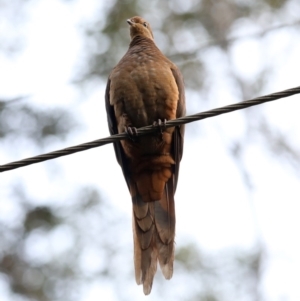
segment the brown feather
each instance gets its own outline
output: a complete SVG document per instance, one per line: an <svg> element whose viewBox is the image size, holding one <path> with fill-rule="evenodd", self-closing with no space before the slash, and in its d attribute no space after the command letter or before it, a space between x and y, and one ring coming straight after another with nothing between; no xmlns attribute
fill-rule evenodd
<svg viewBox="0 0 300 301"><path fill-rule="evenodd" d="M177 185L180 161L183 153L183 146L184 126L180 126L173 128L168 128L161 134L137 137L136 141L126 140L113 143L117 160L121 167L132 198L133 214L134 258L136 283L143 284L144 294L150 294L158 261L166 279L170 279L173 273L175 226L175 211L174 196ZM174 119L185 115L185 102L183 78L178 68L160 52L153 40L153 34L149 24L140 17L134 17L126 21L130 24L131 43L127 52L110 74L107 84L105 96L106 108L109 128L111 135L123 132L126 127L140 127L152 124L159 119Z"/></svg>

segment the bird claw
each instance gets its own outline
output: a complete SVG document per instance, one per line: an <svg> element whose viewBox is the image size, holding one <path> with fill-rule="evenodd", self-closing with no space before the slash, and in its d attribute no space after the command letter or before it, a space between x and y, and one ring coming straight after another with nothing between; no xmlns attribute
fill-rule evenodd
<svg viewBox="0 0 300 301"><path fill-rule="evenodd" d="M160 119L157 120L159 121L154 121L153 124L154 128L155 126L159 131L162 139L163 136L163 133L166 129L166 124L167 120L165 118L163 121Z"/></svg>
<svg viewBox="0 0 300 301"><path fill-rule="evenodd" d="M125 132L128 136L129 138L132 142L136 142L138 134L137 128L135 127L124 127L125 131Z"/></svg>

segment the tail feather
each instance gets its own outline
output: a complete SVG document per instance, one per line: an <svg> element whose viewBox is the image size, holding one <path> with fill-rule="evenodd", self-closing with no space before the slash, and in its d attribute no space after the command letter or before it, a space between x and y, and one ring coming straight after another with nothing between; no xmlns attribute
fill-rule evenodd
<svg viewBox="0 0 300 301"><path fill-rule="evenodd" d="M166 183L161 200L150 202L144 202L142 198L138 193L136 187L131 187L133 207L133 222L134 244L134 253L135 275L137 284L143 284L143 288L146 295L150 294L155 273L157 269L157 263L158 261L165 279L170 279L173 273L174 251L175 223L175 212L173 188L173 181L172 178Z"/></svg>
<svg viewBox="0 0 300 301"><path fill-rule="evenodd" d="M134 244L134 257L135 275L136 281L138 285L143 284L143 288L145 295L150 294L152 286L154 276L156 272L157 268L157 250L151 246L153 246L154 231L155 227L152 224L151 230L145 233L140 229L135 217L134 214L133 222Z"/></svg>
<svg viewBox="0 0 300 301"><path fill-rule="evenodd" d="M160 201L155 203L155 221L157 232L157 238L156 242L158 247L158 259L162 272L166 279L171 279L173 273L174 251L175 225L175 208L173 188L173 182L172 177L166 184L162 198Z"/></svg>
<svg viewBox="0 0 300 301"><path fill-rule="evenodd" d="M163 195L160 201L155 203L155 223L160 240L161 239L162 243L167 244L174 240L175 228L175 206L173 196L174 196L173 191L172 179L169 179L165 186Z"/></svg>
<svg viewBox="0 0 300 301"><path fill-rule="evenodd" d="M145 295L151 294L150 293L152 288L153 280L155 274L157 269L157 256L155 248L154 251L151 247L145 250L142 250L142 260L141 264L142 276L143 290Z"/></svg>

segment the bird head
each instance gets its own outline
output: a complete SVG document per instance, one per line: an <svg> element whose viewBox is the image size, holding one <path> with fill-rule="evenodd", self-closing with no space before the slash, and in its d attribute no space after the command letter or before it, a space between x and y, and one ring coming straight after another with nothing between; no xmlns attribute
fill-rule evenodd
<svg viewBox="0 0 300 301"><path fill-rule="evenodd" d="M142 18L137 16L127 19L127 22L130 26L130 35L132 40L135 36L141 36L149 38L153 40L153 34L150 26L149 23Z"/></svg>

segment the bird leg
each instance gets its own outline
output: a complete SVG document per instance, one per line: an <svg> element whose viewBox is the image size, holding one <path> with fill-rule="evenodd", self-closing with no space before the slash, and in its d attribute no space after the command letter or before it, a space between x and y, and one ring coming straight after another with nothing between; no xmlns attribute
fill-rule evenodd
<svg viewBox="0 0 300 301"><path fill-rule="evenodd" d="M124 130L128 137L132 142L136 142L138 134L136 127L132 127L132 125L131 121L126 113L124 113L121 115L119 127L122 128L124 128Z"/></svg>
<svg viewBox="0 0 300 301"><path fill-rule="evenodd" d="M156 127L158 130L160 134L162 140L163 136L163 133L166 129L166 124L167 120L165 118L163 121L160 119L157 120L159 121L154 121L153 123L153 127Z"/></svg>

